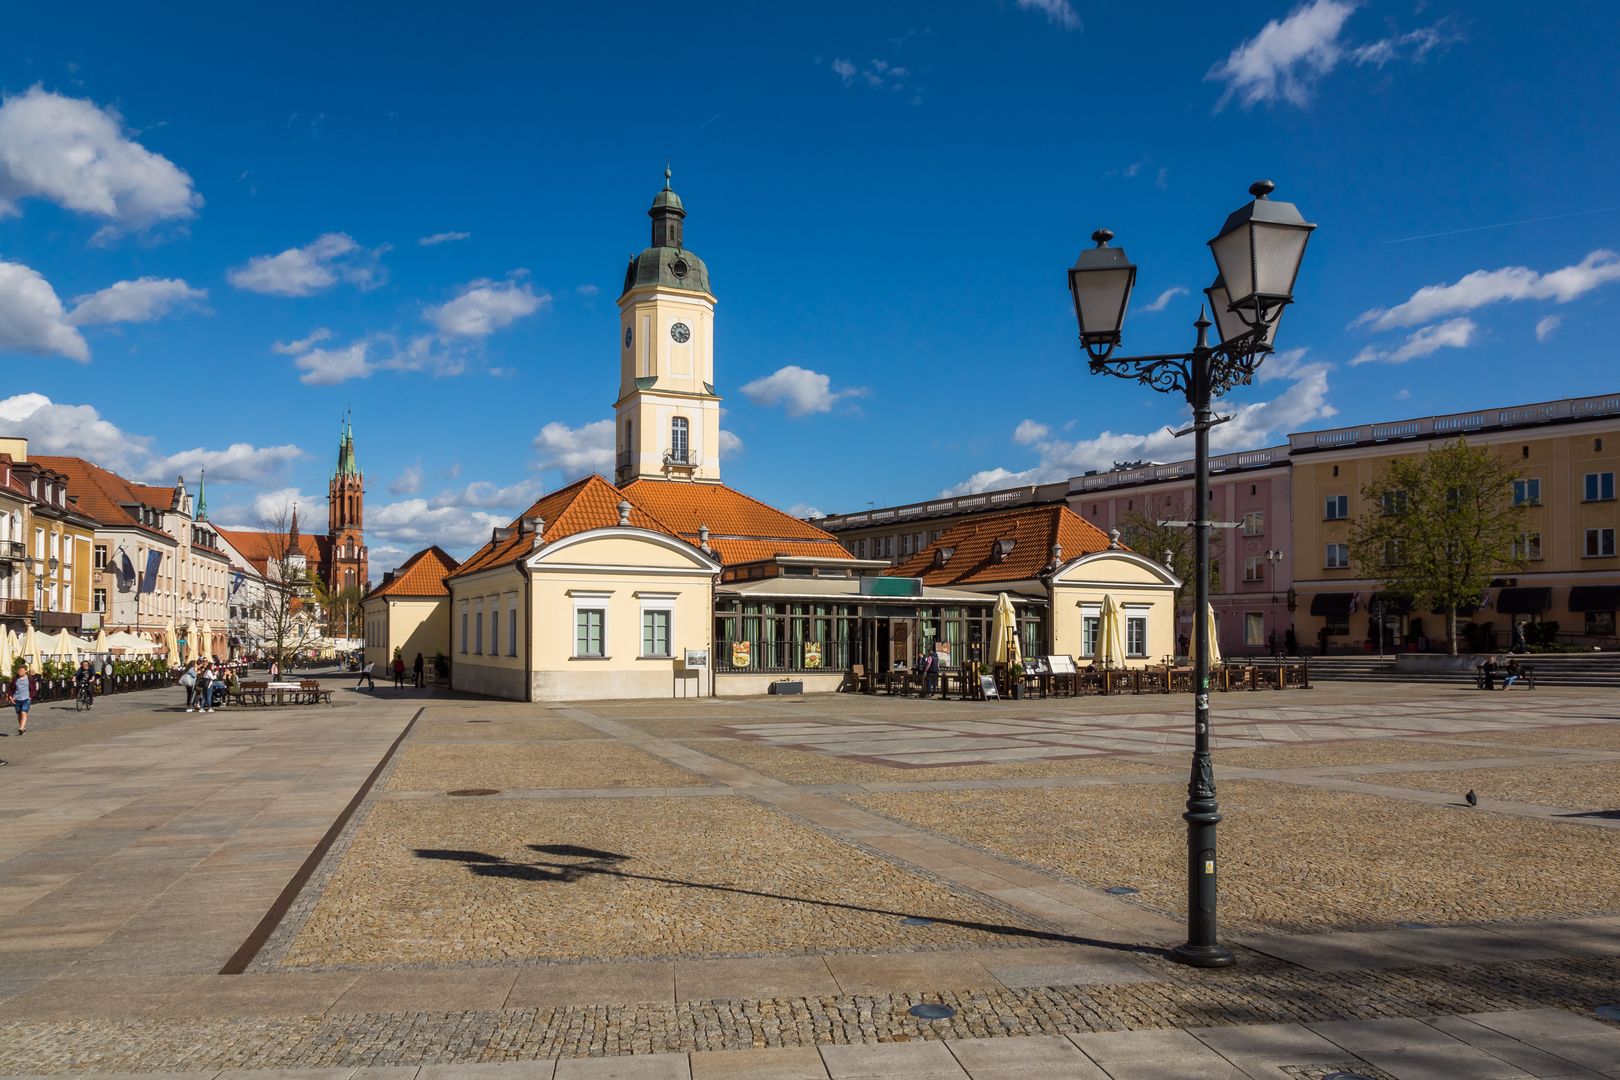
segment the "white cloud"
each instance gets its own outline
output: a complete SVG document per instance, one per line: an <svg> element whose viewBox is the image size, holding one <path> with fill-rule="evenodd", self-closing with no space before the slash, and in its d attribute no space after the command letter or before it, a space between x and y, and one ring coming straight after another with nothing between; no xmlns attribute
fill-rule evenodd
<svg viewBox="0 0 1620 1080"><path fill-rule="evenodd" d="M787 511L790 516L802 519L818 519L826 516L818 507L802 502L798 502L789 507Z"/></svg>
<svg viewBox="0 0 1620 1080"><path fill-rule="evenodd" d="M129 432L102 418L93 406L55 403L42 394L28 393L0 400L0 432L28 437L31 453L79 456L136 480L171 481L180 472L190 476L206 466L211 482L258 484L282 474L287 466L305 456L302 450L291 443L263 448L240 442L218 450L197 447L164 455L154 450L152 437Z"/></svg>
<svg viewBox="0 0 1620 1080"><path fill-rule="evenodd" d="M16 204L21 198L42 198L76 212L100 218L117 228L143 228L165 220L184 220L193 217L204 200L194 191L191 177L168 160L126 137L120 117L87 101L49 93L37 85L22 94L7 98L0 106L0 217L20 212Z"/></svg>
<svg viewBox="0 0 1620 1080"><path fill-rule="evenodd" d="M846 88L861 84L873 89L904 90L912 74L909 68L881 59L870 59L861 67L848 58L835 58L830 66Z"/></svg>
<svg viewBox="0 0 1620 1080"><path fill-rule="evenodd" d="M507 519L537 499L542 489L541 481L537 478L529 478L504 487L488 481L475 481L461 488L442 490L428 501L433 509L456 507L470 509L491 509L501 512L508 508Z"/></svg>
<svg viewBox="0 0 1620 1080"><path fill-rule="evenodd" d="M1033 445L1050 437L1050 428L1046 425L1030 419L1025 419L1018 424L1013 434L1013 441L1021 445Z"/></svg>
<svg viewBox="0 0 1620 1080"><path fill-rule="evenodd" d="M527 283L509 281L498 283L487 280L478 280L465 285L454 299L427 309L424 317L437 328L441 338L475 339L484 337L549 305L553 298L548 294L535 294Z"/></svg>
<svg viewBox="0 0 1620 1080"><path fill-rule="evenodd" d="M729 430L721 429L719 433L719 448L722 454L732 454L741 453L745 447L742 439Z"/></svg>
<svg viewBox="0 0 1620 1080"><path fill-rule="evenodd" d="M571 476L592 472L611 474L614 465L615 441L614 421L601 420L573 428L560 422L550 422L540 429L532 444L537 453L536 469L556 468Z"/></svg>
<svg viewBox="0 0 1620 1080"><path fill-rule="evenodd" d="M852 61L844 58L836 58L831 62L832 69L840 78L845 86L852 86L859 70Z"/></svg>
<svg viewBox="0 0 1620 1080"><path fill-rule="evenodd" d="M829 411L842 398L864 396L867 392L863 387L834 391L830 388L830 376L794 365L786 365L772 374L749 382L740 388L741 392L756 404L767 406L784 405L791 416L798 416Z"/></svg>
<svg viewBox="0 0 1620 1080"><path fill-rule="evenodd" d="M1411 399L1412 394L1409 388L1402 388L1395 393L1394 398L1402 401Z"/></svg>
<svg viewBox="0 0 1620 1080"><path fill-rule="evenodd" d="M1115 461L1150 459L1168 462L1192 457L1191 439L1177 439L1163 427L1145 434L1105 431L1092 438L1074 441L1046 438L1031 443L1039 455L1038 464L1018 471L997 467L976 473L963 482L945 490L941 496L952 496L1003 487L1065 479L1092 469L1109 469ZM1284 378L1290 383L1281 394L1268 400L1244 404L1230 410L1233 419L1211 430L1212 451L1219 453L1263 446L1313 421L1333 416L1336 410L1327 402L1329 365L1299 361L1297 349L1295 362ZM1018 430L1027 431L1021 423Z"/></svg>
<svg viewBox="0 0 1620 1080"><path fill-rule="evenodd" d="M1343 62L1380 67L1399 58L1419 61L1458 37L1449 18L1420 29L1357 45L1341 40L1345 24L1357 7L1355 0L1309 0L1280 20L1269 20L1255 37L1243 42L1207 73L1206 78L1227 84L1216 106L1217 112L1236 96L1245 107L1282 101L1302 108L1308 104L1315 84Z"/></svg>
<svg viewBox="0 0 1620 1080"><path fill-rule="evenodd" d="M370 342L361 341L342 348L332 349L314 349L296 357L294 363L301 372L300 381L307 385L333 385L357 378L368 378L380 366L368 358Z"/></svg>
<svg viewBox="0 0 1620 1080"><path fill-rule="evenodd" d="M48 281L36 271L22 264L0 261L0 350L12 350L34 354L57 355L82 362L90 361L90 348L80 333L71 324L58 296Z"/></svg>
<svg viewBox="0 0 1620 1080"><path fill-rule="evenodd" d="M592 284L583 284L576 287L576 293L581 296L588 297L594 297L598 295L600 291L599 286Z"/></svg>
<svg viewBox="0 0 1620 1080"><path fill-rule="evenodd" d="M74 307L68 318L69 323L78 326L113 323L133 323L153 321L177 306L201 304L207 297L207 290L191 287L184 280L142 277L134 280L121 281L97 292L75 298Z"/></svg>
<svg viewBox="0 0 1620 1080"><path fill-rule="evenodd" d="M412 495L420 492L422 481L422 471L420 466L407 466L401 473L389 486L388 490L391 494L402 495Z"/></svg>
<svg viewBox="0 0 1620 1080"><path fill-rule="evenodd" d="M1419 329L1408 336L1399 347L1385 352L1368 345L1350 361L1351 367L1373 362L1397 364L1432 354L1442 348L1464 348L1474 341L1478 326L1470 319L1463 317Z"/></svg>
<svg viewBox="0 0 1620 1080"><path fill-rule="evenodd" d="M1555 315L1549 315L1538 321L1535 327L1535 335L1538 342L1544 342L1550 338L1561 324L1563 316Z"/></svg>
<svg viewBox="0 0 1620 1080"><path fill-rule="evenodd" d="M1375 308L1364 313L1352 323L1352 327L1368 325L1377 330L1414 326L1454 313L1470 311L1499 302L1526 300L1552 300L1558 303L1568 303L1603 285L1620 279L1620 254L1599 248L1588 254L1581 262L1542 274L1525 267L1510 267L1489 271L1474 271L1453 283L1427 286L1419 290L1403 303L1388 309Z"/></svg>
<svg viewBox="0 0 1620 1080"><path fill-rule="evenodd" d="M272 345L272 352L283 355L297 355L308 351L313 345L332 338L332 331L324 327L319 327L314 330L305 338L283 343L277 342Z"/></svg>
<svg viewBox="0 0 1620 1080"><path fill-rule="evenodd" d="M266 447L256 447L247 443L234 443L222 450L208 450L200 447L171 454L158 460L146 470L147 474L162 477L177 475L191 476L206 468L209 481L258 484L268 475L278 474L284 467L304 457L304 453L297 445L288 444Z"/></svg>
<svg viewBox="0 0 1620 1080"><path fill-rule="evenodd" d="M1162 312L1175 297L1188 294L1188 290L1184 287L1176 286L1165 290L1152 302L1143 306L1139 311L1146 312Z"/></svg>
<svg viewBox="0 0 1620 1080"><path fill-rule="evenodd" d="M380 257L389 250L387 244L374 249L364 249L346 233L326 233L303 247L292 248L275 255L254 256L245 265L228 270L227 279L236 288L263 294L300 297L311 296L342 281L367 289L381 282Z"/></svg>
<svg viewBox="0 0 1620 1080"><path fill-rule="evenodd" d="M296 507L299 530L302 535L324 534L327 528L326 497L303 493L295 485L253 493L247 503L224 503L210 509L210 519L227 528L257 529L289 520Z"/></svg>
<svg viewBox="0 0 1620 1080"><path fill-rule="evenodd" d="M418 239L418 244L422 246L436 246L444 243L464 241L470 238L471 233L462 231L448 231L425 236Z"/></svg>
<svg viewBox="0 0 1620 1080"><path fill-rule="evenodd" d="M457 554L464 554L487 542L493 528L506 525L513 514L499 514L453 506L432 507L427 499L418 497L366 508L367 541L414 551L436 542Z"/></svg>
<svg viewBox="0 0 1620 1080"><path fill-rule="evenodd" d="M1081 20L1070 0L1017 0L1017 7L1022 10L1036 11L1045 14L1051 24L1065 30L1075 30L1081 28Z"/></svg>

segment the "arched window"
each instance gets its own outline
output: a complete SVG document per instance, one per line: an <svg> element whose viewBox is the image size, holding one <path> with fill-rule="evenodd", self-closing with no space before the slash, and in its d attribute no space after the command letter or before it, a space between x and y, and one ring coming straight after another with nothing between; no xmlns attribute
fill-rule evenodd
<svg viewBox="0 0 1620 1080"><path fill-rule="evenodd" d="M689 424L687 419L683 417L677 417L672 420L671 431L671 459L678 463L687 463L689 459Z"/></svg>

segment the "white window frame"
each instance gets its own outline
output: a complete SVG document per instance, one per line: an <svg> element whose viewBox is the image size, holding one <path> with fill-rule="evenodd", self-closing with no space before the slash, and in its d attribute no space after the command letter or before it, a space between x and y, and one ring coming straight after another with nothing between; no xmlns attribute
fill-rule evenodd
<svg viewBox="0 0 1620 1080"><path fill-rule="evenodd" d="M517 598L515 594L508 594L507 603L508 655L514 657L518 656L518 611Z"/></svg>
<svg viewBox="0 0 1620 1080"><path fill-rule="evenodd" d="M612 659L609 648L611 620L611 591L570 590L569 594L572 600L571 641L571 658L585 660ZM601 616L601 651L597 654L579 652L579 623L581 612L598 611Z"/></svg>
<svg viewBox="0 0 1620 1080"><path fill-rule="evenodd" d="M1150 621L1151 605L1127 604L1123 605L1122 614L1124 620L1125 654L1127 658L1147 658L1150 639ZM1132 649L1132 632L1133 624L1139 624L1141 633L1140 649Z"/></svg>
<svg viewBox="0 0 1620 1080"><path fill-rule="evenodd" d="M1540 490L1540 479L1535 477L1514 480L1512 487L1512 503L1516 506L1522 505L1537 506L1541 505Z"/></svg>
<svg viewBox="0 0 1620 1080"><path fill-rule="evenodd" d="M1261 567L1264 561L1264 556L1245 556L1243 578L1244 582L1259 582L1264 580L1264 575Z"/></svg>
<svg viewBox="0 0 1620 1080"><path fill-rule="evenodd" d="M483 617L483 602L481 598L473 603L474 646L473 655L483 655L484 634Z"/></svg>
<svg viewBox="0 0 1620 1080"><path fill-rule="evenodd" d="M1326 495L1324 505L1324 520L1348 520L1348 495Z"/></svg>
<svg viewBox="0 0 1620 1080"><path fill-rule="evenodd" d="M468 602L464 601L460 603L460 653L464 655L468 654L468 644L469 618L470 608Z"/></svg>
<svg viewBox="0 0 1620 1080"><path fill-rule="evenodd" d="M1611 527L1597 527L1585 529L1585 553L1583 557L1590 558L1606 558L1613 557L1616 553L1615 540L1615 529ZM1607 541L1607 549L1605 552L1603 542L1606 534Z"/></svg>
<svg viewBox="0 0 1620 1080"><path fill-rule="evenodd" d="M1243 535L1247 537L1256 537L1265 535L1265 511L1252 511L1244 514L1243 519Z"/></svg>
<svg viewBox="0 0 1620 1080"><path fill-rule="evenodd" d="M671 419L670 433L671 437L671 461L683 464L690 462L690 422L685 416L676 416Z"/></svg>
<svg viewBox="0 0 1620 1080"><path fill-rule="evenodd" d="M1515 540L1513 551L1515 557L1528 561L1538 561L1543 558L1542 549L1542 539L1539 531L1528 531L1520 534Z"/></svg>
<svg viewBox="0 0 1620 1080"><path fill-rule="evenodd" d="M1263 612L1244 612L1244 637L1245 645L1249 647L1258 647L1266 644L1266 636Z"/></svg>
<svg viewBox="0 0 1620 1080"><path fill-rule="evenodd" d="M675 656L676 626L675 608L679 593L639 591L635 594L639 602L637 629L638 638L637 643L638 659L666 660ZM663 612L667 617L667 635L666 644L667 652L663 654L645 652L647 617L651 612Z"/></svg>
<svg viewBox="0 0 1620 1080"><path fill-rule="evenodd" d="M1329 569L1341 569L1348 568L1349 564L1348 544L1340 543L1329 543L1325 545L1324 568ZM1342 561L1335 561L1334 555L1342 552Z"/></svg>
<svg viewBox="0 0 1620 1080"><path fill-rule="evenodd" d="M1096 603L1084 603L1080 605L1081 621L1080 657L1095 657L1100 640L1100 629L1101 607Z"/></svg>
<svg viewBox="0 0 1620 1080"><path fill-rule="evenodd" d="M490 656L500 656L499 640L500 636L500 617L502 613L501 606L498 597L492 603L490 609Z"/></svg>

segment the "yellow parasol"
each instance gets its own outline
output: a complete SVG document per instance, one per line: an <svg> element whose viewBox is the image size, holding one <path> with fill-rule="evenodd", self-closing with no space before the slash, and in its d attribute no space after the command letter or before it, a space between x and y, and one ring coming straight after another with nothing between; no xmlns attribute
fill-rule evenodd
<svg viewBox="0 0 1620 1080"><path fill-rule="evenodd" d="M105 625L99 628L92 647L93 651L98 654L104 655L109 652L109 647Z"/></svg>
<svg viewBox="0 0 1620 1080"><path fill-rule="evenodd" d="M1218 625L1212 605L1206 603L1206 630L1208 637L1209 662L1212 670L1223 662L1219 645L1218 630Z"/></svg>
<svg viewBox="0 0 1620 1080"><path fill-rule="evenodd" d="M199 638L197 623L193 621L188 624L186 658L187 662L194 662L199 659L198 636Z"/></svg>
<svg viewBox="0 0 1620 1080"><path fill-rule="evenodd" d="M12 674L13 659L12 636L10 631L0 627L0 679L10 680Z"/></svg>
<svg viewBox="0 0 1620 1080"><path fill-rule="evenodd" d="M213 657L212 642L212 629L209 623L205 621L201 625L200 637L202 642L201 647L201 654L202 658L207 659Z"/></svg>
<svg viewBox="0 0 1620 1080"><path fill-rule="evenodd" d="M41 671L42 659L37 635L34 626L30 623L26 628L22 653L28 660L35 672Z"/></svg>
<svg viewBox="0 0 1620 1080"><path fill-rule="evenodd" d="M991 634L992 640L992 661L996 664L1010 664L1020 659L1016 632L1017 622L1016 613L1009 595L1004 592L998 594L993 611Z"/></svg>
<svg viewBox="0 0 1620 1080"><path fill-rule="evenodd" d="M1098 646L1098 653L1100 661L1104 667L1123 667L1125 658L1122 619L1119 607L1110 595L1105 594L1101 608L1098 632L1101 639Z"/></svg>
<svg viewBox="0 0 1620 1080"><path fill-rule="evenodd" d="M166 662L170 668L178 668L184 665L179 652L175 624L172 615L168 621L164 630L166 651Z"/></svg>

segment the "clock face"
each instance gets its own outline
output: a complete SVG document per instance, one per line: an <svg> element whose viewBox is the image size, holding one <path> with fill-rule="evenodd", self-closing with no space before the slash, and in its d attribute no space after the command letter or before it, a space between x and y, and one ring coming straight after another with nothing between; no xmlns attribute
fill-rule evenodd
<svg viewBox="0 0 1620 1080"><path fill-rule="evenodd" d="M690 340L691 333L690 329L684 322L677 322L671 326L671 337L678 343L685 343Z"/></svg>
<svg viewBox="0 0 1620 1080"><path fill-rule="evenodd" d="M624 331L624 335L623 339L624 343L624 347L628 348L631 346L633 337L633 332L631 327L627 325Z"/></svg>

